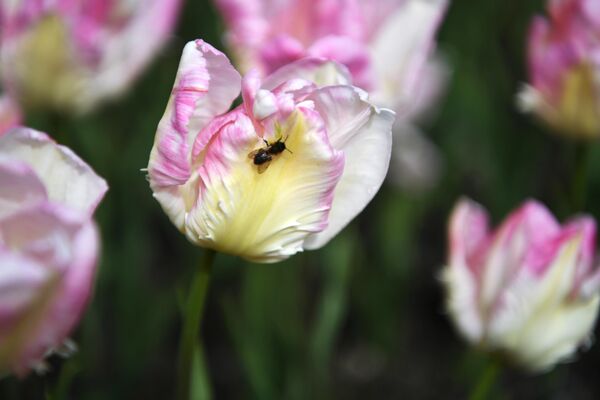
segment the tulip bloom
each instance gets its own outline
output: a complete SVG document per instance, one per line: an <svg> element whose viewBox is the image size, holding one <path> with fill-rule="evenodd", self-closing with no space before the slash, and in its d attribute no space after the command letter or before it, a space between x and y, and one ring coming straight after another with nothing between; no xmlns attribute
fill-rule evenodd
<svg viewBox="0 0 600 400"><path fill-rule="evenodd" d="M573 136L587 139L600 137L600 83L597 78L600 73L600 20L597 0L555 0L548 3L549 19L539 16L535 17L531 25L529 34L528 57L530 82L521 93L519 99L521 107L526 111L533 112L556 131Z"/></svg>
<svg viewBox="0 0 600 400"><path fill-rule="evenodd" d="M320 248L342 229L375 195L385 176L390 158L393 112L376 108L368 102L366 93L345 83L350 79L342 66L319 59L305 59L284 67L262 81L256 73L249 73L243 80L224 55L200 39L185 46L173 90L164 115L159 124L148 167L149 179L154 195L174 224L195 244L260 262L276 262L305 249ZM241 105L227 112L241 91L243 101Z"/></svg>
<svg viewBox="0 0 600 400"><path fill-rule="evenodd" d="M21 376L41 363L45 354L60 347L80 318L91 293L96 267L99 241L96 227L90 216L106 191L106 183L86 164L67 148L57 145L45 134L26 128L16 128L0 137L0 372L13 371Z"/></svg>
<svg viewBox="0 0 600 400"><path fill-rule="evenodd" d="M229 29L227 39L243 72L256 67L263 75L267 75L284 65L307 56L321 57L342 63L349 69L355 85L369 92L375 104L392 108L399 116L394 127L394 147L391 172L393 180L406 189L425 189L434 182L438 172L439 157L435 148L414 126L439 97L447 75L443 62L431 56L435 47L433 39L444 14L447 4L446 0L286 0L274 2L262 0L215 0Z"/></svg>
<svg viewBox="0 0 600 400"><path fill-rule="evenodd" d="M594 219L586 216L578 217L561 226L544 206L531 200L511 214L495 232L490 232L486 212L477 203L462 199L455 208L450 220L449 233L449 260L444 272L444 280L448 293L448 309L458 329L467 340L491 352L499 353L520 367L535 372L551 368L555 363L568 359L589 337L595 321L599 305L598 272L591 266L594 261L596 228Z"/></svg>
<svg viewBox="0 0 600 400"><path fill-rule="evenodd" d="M105 99L116 96L123 92L157 52L168 37L173 27L180 4L180 0L152 0L148 1L62 0L41 1L35 0L16 0L0 4L0 68L3 86L25 106L51 108L62 111L86 112Z"/></svg>

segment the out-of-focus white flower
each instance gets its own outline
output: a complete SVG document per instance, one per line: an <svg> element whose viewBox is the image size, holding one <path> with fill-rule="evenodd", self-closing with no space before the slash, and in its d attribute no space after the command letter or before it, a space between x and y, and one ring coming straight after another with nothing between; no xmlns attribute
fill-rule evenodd
<svg viewBox="0 0 600 400"><path fill-rule="evenodd" d="M530 27L528 48L529 82L519 94L519 104L524 111L533 112L556 131L569 136L589 139L600 137L600 16L597 0L553 0L548 3L549 19L539 16L535 17Z"/></svg>
<svg viewBox="0 0 600 400"><path fill-rule="evenodd" d="M488 351L499 353L520 367L535 372L546 370L558 362L569 359L591 334L600 303L598 270L594 269L596 225L594 219L585 216L574 219L561 226L544 206L534 201L529 201L515 211L493 233L489 230L487 214L481 206L469 200L461 200L455 208L450 220L449 233L449 258L443 277L448 294L447 307L454 322L461 334L470 342Z"/></svg>
<svg viewBox="0 0 600 400"><path fill-rule="evenodd" d="M256 67L264 76L284 65L307 56L321 57L342 63L349 69L355 85L368 91L374 103L395 110L398 116L394 129L394 149L390 171L393 181L408 190L418 190L430 188L438 178L440 159L437 149L420 133L415 124L436 101L443 89L448 73L444 63L434 53L435 48L434 37L449 3L445 0L279 0L274 2L265 0L215 0L228 26L227 40L235 52L237 61L243 71Z"/></svg>
<svg viewBox="0 0 600 400"><path fill-rule="evenodd" d="M62 111L86 112L102 101L122 93L158 51L171 32L180 6L180 0L52 0L48 1L28 0L17 0L0 3L0 67L3 85L23 106L52 108Z"/></svg>
<svg viewBox="0 0 600 400"><path fill-rule="evenodd" d="M0 137L0 372L12 371L22 376L40 363L48 352L60 347L79 320L91 294L96 269L99 241L96 228L91 215L106 191L106 183L86 164L67 148L57 145L45 134L26 128L15 128Z"/></svg>
<svg viewBox="0 0 600 400"><path fill-rule="evenodd" d="M391 149L391 129L394 119L393 112L371 106L365 92L350 85L347 70L341 65L321 59L304 59L283 67L263 80L255 73L250 73L242 79L224 54L202 41L187 43L184 50L172 93L164 115L159 124L148 167L150 184L156 198L172 221L193 243L258 262L277 262L305 249L322 247L360 212L377 192L387 172ZM241 91L243 99L241 106L227 112Z"/></svg>

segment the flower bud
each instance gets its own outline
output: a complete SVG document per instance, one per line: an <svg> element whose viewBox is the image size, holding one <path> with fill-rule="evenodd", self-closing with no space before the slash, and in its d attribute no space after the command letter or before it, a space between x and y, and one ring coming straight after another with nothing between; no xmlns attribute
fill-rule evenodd
<svg viewBox="0 0 600 400"><path fill-rule="evenodd" d="M600 59L598 55L600 51L600 19L597 11L596 0L553 0L548 3L549 18L538 16L532 21L529 32L528 54L529 82L519 95L520 106L525 111L534 113L557 132L575 137L587 139L600 137L600 82L598 78L600 71Z"/></svg>
<svg viewBox="0 0 600 400"><path fill-rule="evenodd" d="M447 308L459 332L471 343L487 351L499 354L518 366L533 372L545 371L560 361L568 360L589 337L595 321L600 301L597 270L593 269L596 230L595 221L587 216L578 217L561 226L544 206L534 201L529 201L511 214L494 232L490 232L487 214L479 205L469 200L461 200L452 213L449 229L449 259L443 273L443 281L447 290Z"/></svg>

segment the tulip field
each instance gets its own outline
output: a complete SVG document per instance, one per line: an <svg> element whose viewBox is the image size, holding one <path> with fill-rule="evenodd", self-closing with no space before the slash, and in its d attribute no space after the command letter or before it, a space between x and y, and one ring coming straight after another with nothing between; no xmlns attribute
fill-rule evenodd
<svg viewBox="0 0 600 400"><path fill-rule="evenodd" d="M600 184L600 0L543 0L506 2L487 0L18 0L0 2L0 400L421 399L599 399L600 262L597 233Z"/></svg>

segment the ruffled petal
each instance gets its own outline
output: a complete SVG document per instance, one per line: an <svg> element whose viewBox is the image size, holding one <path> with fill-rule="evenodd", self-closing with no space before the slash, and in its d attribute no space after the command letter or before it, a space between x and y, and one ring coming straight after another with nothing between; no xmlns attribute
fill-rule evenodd
<svg viewBox="0 0 600 400"><path fill-rule="evenodd" d="M273 262L281 260L303 249L303 242L309 234L320 231L326 227L335 187L344 169L344 155L330 145L325 126L319 114L313 110L301 106L279 129L280 137L265 138L272 143L281 137L289 150L274 156L267 169L262 172L249 155L253 151L264 147L264 143L255 133L250 119L243 115L222 126L219 133L206 148L202 164L198 170L198 182L200 191L196 205L186 220L186 232L189 239L201 245L259 262Z"/></svg>
<svg viewBox="0 0 600 400"><path fill-rule="evenodd" d="M316 109L325 120L330 142L334 148L343 152L346 158L346 165L339 183L336 187L328 227L323 231L311 236L305 243L305 248L312 249L321 247L349 223L372 199L383 182L388 169L391 152L391 131L394 120L394 112L384 109L376 109L365 100L366 94L354 88L345 86L332 86L317 90L309 99L313 101Z"/></svg>
<svg viewBox="0 0 600 400"><path fill-rule="evenodd" d="M235 98L240 94L241 78L225 55L201 40L186 43L178 70L172 94L164 114L159 124L148 167L150 183L156 197L171 210L169 214L174 223L181 228L183 223L183 200L179 192L179 186L185 184L191 175L191 149L197 135L214 117L227 111Z"/></svg>
<svg viewBox="0 0 600 400"><path fill-rule="evenodd" d="M107 183L100 177L82 160L68 148L57 144L45 134L28 128L15 128L0 138L0 153L11 159L25 162L35 173L45 187L49 200L63 204L91 215L104 195L107 189Z"/></svg>

